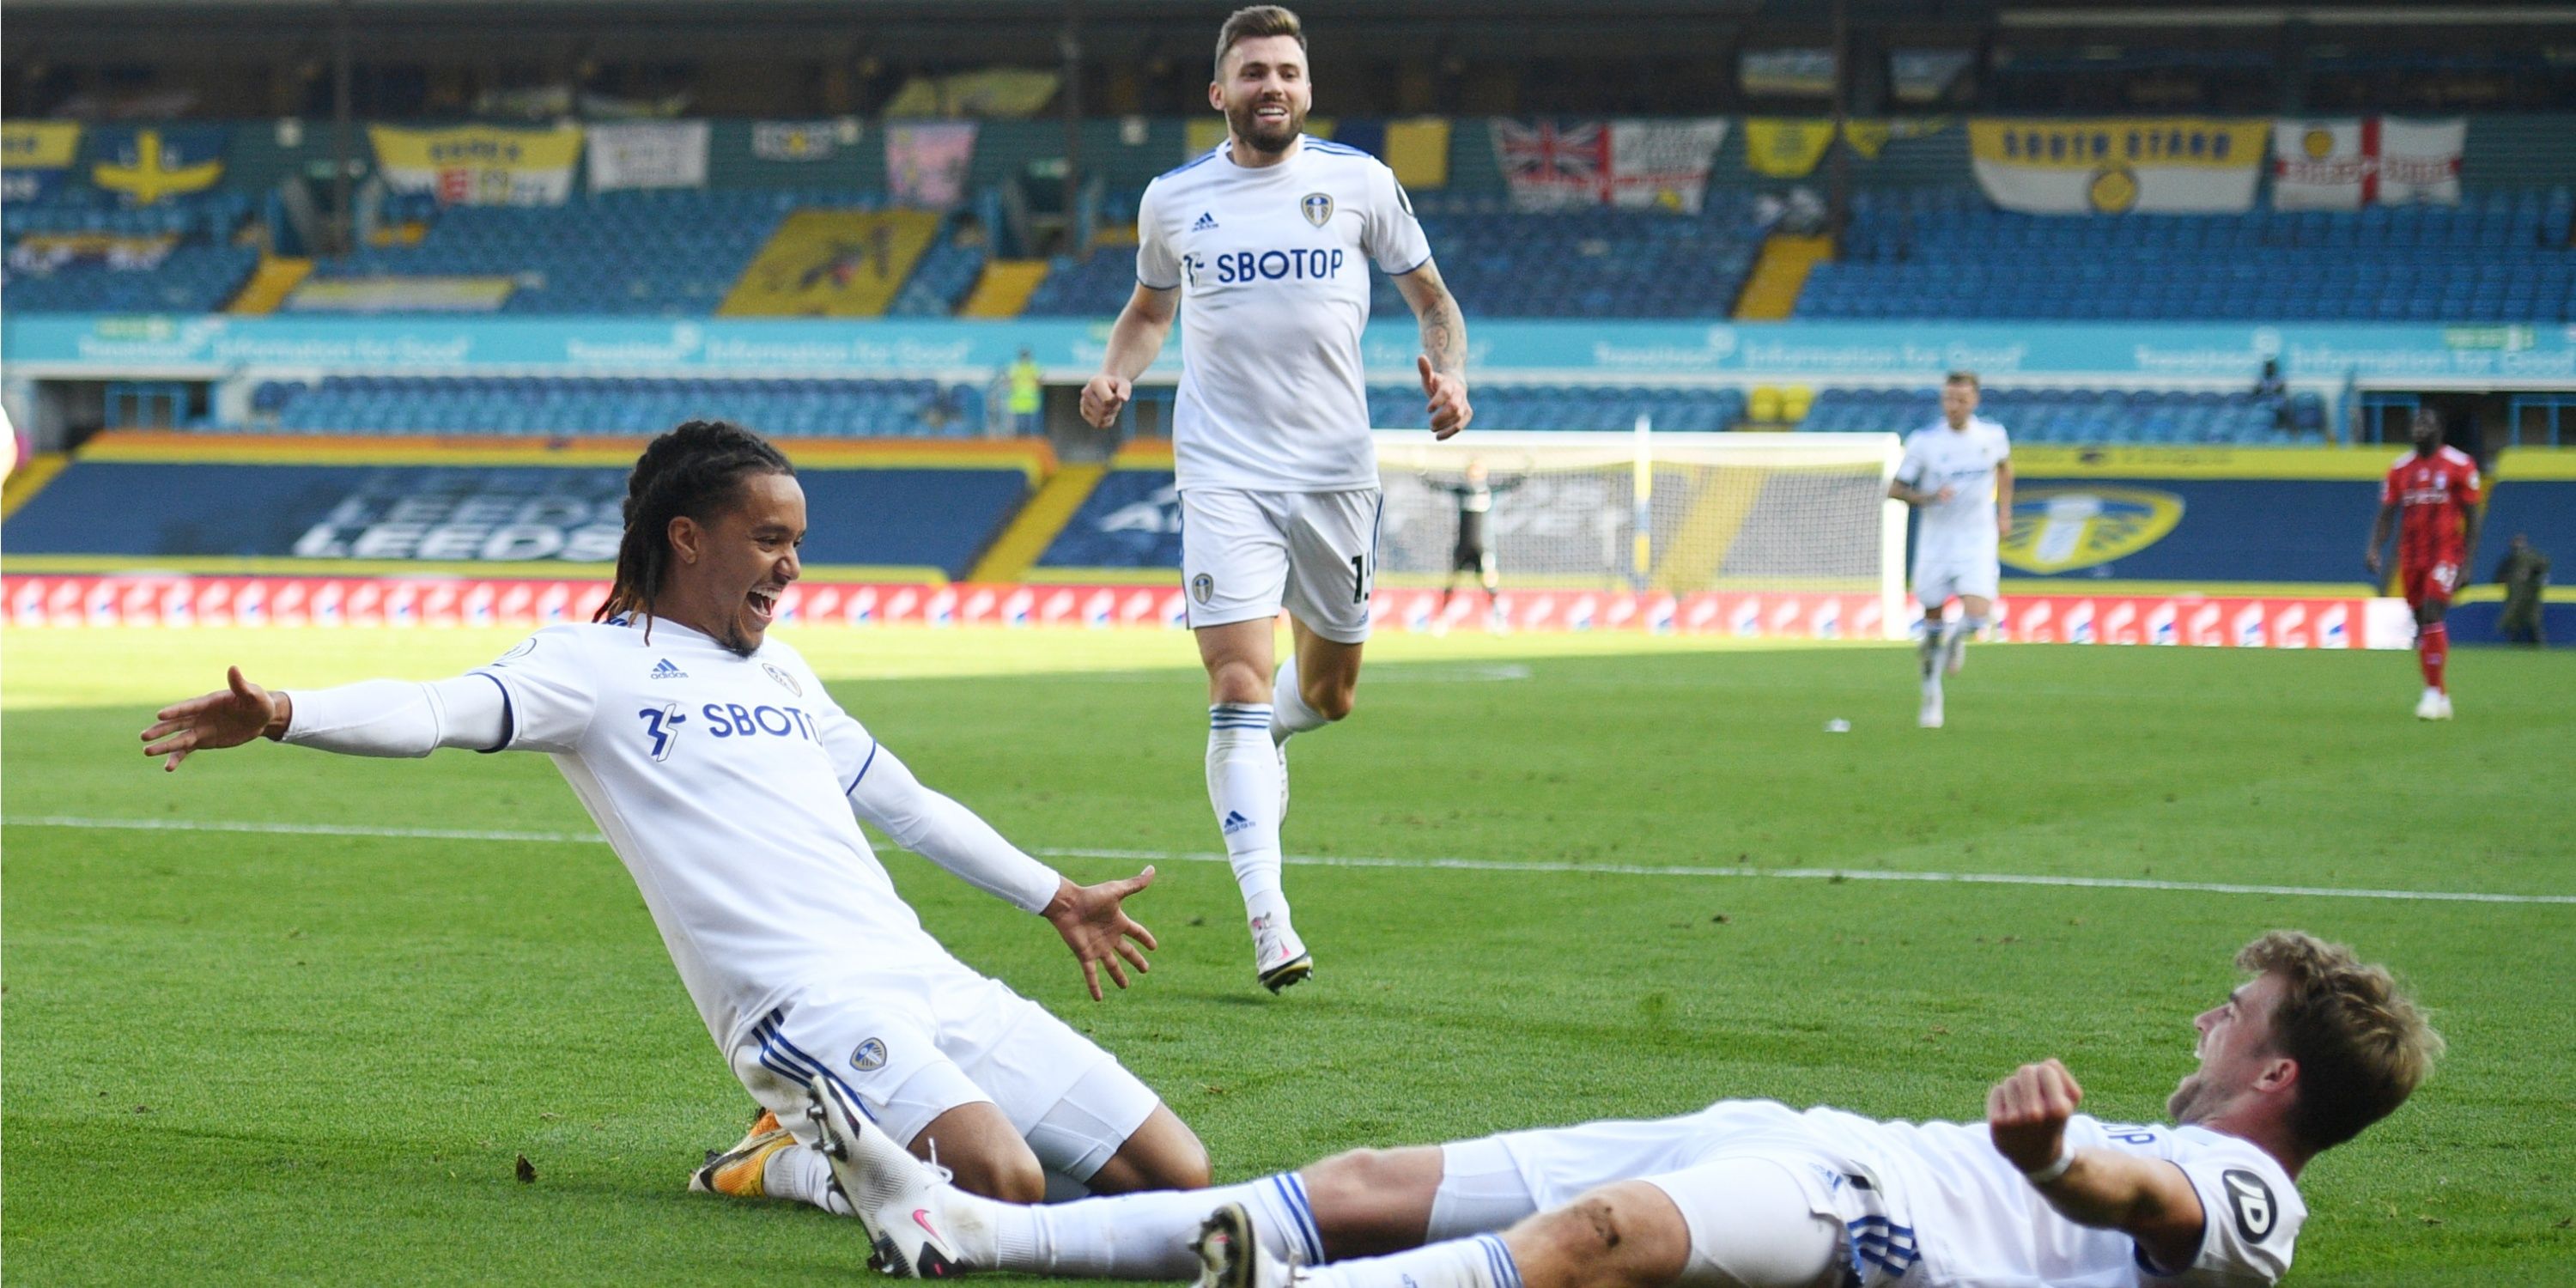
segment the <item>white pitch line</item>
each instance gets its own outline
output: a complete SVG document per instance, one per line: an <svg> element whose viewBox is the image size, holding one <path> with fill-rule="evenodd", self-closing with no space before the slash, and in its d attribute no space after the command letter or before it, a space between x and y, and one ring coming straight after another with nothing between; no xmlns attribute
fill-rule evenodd
<svg viewBox="0 0 2576 1288"><path fill-rule="evenodd" d="M0 818L0 825L88 829L310 835L377 838L549 843L604 843L599 833L482 830L174 819L121 819L60 816Z"/></svg>
<svg viewBox="0 0 2576 1288"><path fill-rule="evenodd" d="M1296 855L1283 859L1288 864L1324 867L1426 869L1699 878L1772 878L1839 881L1880 881L2010 885L2451 902L2576 905L2576 895L2540 895L2287 886L1997 873L1960 873L1861 869L1721 867L1504 861L1454 858L1417 859ZM1047 857L1086 857L1147 861L1231 862L1220 853L1056 848L1033 851Z"/></svg>
<svg viewBox="0 0 2576 1288"><path fill-rule="evenodd" d="M2576 905L2576 896L2293 886L2024 874L1931 872L1869 869L1714 867L1467 859L1289 855L1283 861L1298 866L1690 878L1770 878L1804 880L1914 882L2140 890L2225 894L2538 905ZM604 844L597 833L453 829L170 819L118 819L65 816L0 817L0 825L86 829L176 831L565 844ZM1228 863L1228 855L1212 852L1053 847L1031 851L1044 857L1113 859L1126 861Z"/></svg>

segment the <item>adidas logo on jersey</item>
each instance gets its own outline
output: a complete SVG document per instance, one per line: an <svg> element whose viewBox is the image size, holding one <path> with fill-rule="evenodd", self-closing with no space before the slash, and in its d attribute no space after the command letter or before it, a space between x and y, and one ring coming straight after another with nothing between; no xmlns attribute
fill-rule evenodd
<svg viewBox="0 0 2576 1288"><path fill-rule="evenodd" d="M1252 825L1252 820L1238 811L1229 811L1221 826L1222 833L1229 836Z"/></svg>
<svg viewBox="0 0 2576 1288"><path fill-rule="evenodd" d="M651 679L670 679L687 678L687 673L665 658L659 660L647 677Z"/></svg>
<svg viewBox="0 0 2576 1288"><path fill-rule="evenodd" d="M1211 214L1203 211L1196 221L1191 227L1191 231L1200 231L1216 229L1218 225Z"/></svg>

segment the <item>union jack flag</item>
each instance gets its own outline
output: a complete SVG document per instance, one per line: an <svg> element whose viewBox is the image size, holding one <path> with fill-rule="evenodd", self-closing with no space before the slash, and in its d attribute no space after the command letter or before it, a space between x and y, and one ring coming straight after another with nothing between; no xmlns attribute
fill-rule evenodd
<svg viewBox="0 0 2576 1288"><path fill-rule="evenodd" d="M1527 125L1500 119L1493 122L1498 162L1520 206L1607 204L1613 199L1614 184L1611 131L1606 121L1587 121L1561 126L1550 120Z"/></svg>

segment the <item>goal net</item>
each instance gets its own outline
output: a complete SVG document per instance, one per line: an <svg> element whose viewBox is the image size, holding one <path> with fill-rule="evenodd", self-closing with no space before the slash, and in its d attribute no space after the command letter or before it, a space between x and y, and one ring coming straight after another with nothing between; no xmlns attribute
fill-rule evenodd
<svg viewBox="0 0 2576 1288"><path fill-rule="evenodd" d="M1724 590L1880 595L1884 621L1901 631L1905 514L1885 493L1901 455L1901 441L1891 434L1475 432L1443 444L1416 429L1376 434L1385 503L1380 535L1380 574L1389 585L1436 583L1453 567L1463 498L1472 465L1480 464L1494 493L1488 520L1489 539L1507 587L1657 590L1678 594Z"/></svg>

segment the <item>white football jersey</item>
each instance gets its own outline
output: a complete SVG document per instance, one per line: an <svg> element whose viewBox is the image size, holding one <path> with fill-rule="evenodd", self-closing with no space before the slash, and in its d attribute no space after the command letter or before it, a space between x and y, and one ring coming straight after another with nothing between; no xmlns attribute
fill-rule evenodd
<svg viewBox="0 0 2576 1288"><path fill-rule="evenodd" d="M1985 1124L1887 1122L1818 1107L1801 1115L1836 1150L1874 1175L1898 1247L1920 1260L1919 1274L1902 1278L1904 1284L2101 1288L2139 1288L2143 1285L2244 1286L2273 1284L2286 1272L2306 1209L2290 1177L2272 1157L2249 1141L2193 1126L2107 1124L2080 1113L2069 1120L2066 1139L2071 1147L2109 1149L2174 1163L2195 1187L2206 1215L2199 1253L2188 1266L2146 1268L2133 1240L2121 1232L2081 1226L2057 1213L1994 1146Z"/></svg>
<svg viewBox="0 0 2576 1288"><path fill-rule="evenodd" d="M2004 430L1998 423L1971 415L1966 428L1952 431L1944 420L1908 435L1896 480L1922 490L1936 492L1946 485L1955 491L1951 501L1922 503L1916 540L1916 567L1963 564L1973 567L1994 564L1998 549L1996 500L1997 466L2009 459L2009 442Z"/></svg>
<svg viewBox="0 0 2576 1288"><path fill-rule="evenodd" d="M1302 136L1295 150L1277 165L1251 169L1234 164L1227 144L1154 180L1139 201L1137 277L1148 288L1181 290L1182 369L1173 426L1178 486L1297 492L1375 487L1379 483L1367 406L1360 339L1370 310L1369 263L1398 276L1430 262L1428 242L1390 168L1358 149Z"/></svg>
<svg viewBox="0 0 2576 1288"><path fill-rule="evenodd" d="M694 630L658 619L649 627L586 623L545 628L478 673L498 682L508 702L505 748L548 752L633 877L711 1036L729 1050L740 1030L807 985L890 974L953 961L901 898L862 834L846 794L874 762L877 741L836 703L796 651L773 637L747 658Z"/></svg>

